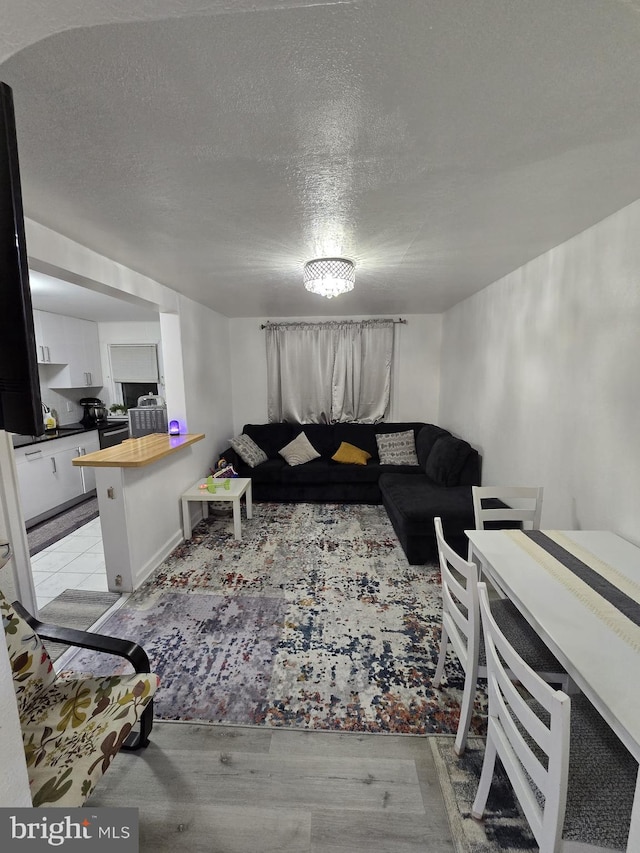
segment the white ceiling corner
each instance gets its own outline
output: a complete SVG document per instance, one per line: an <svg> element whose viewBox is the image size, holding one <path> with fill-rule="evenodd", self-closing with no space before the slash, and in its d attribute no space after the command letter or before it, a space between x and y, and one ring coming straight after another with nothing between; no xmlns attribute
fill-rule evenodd
<svg viewBox="0 0 640 853"><path fill-rule="evenodd" d="M33 0L5 26L15 44L27 45L0 65L0 77L13 87L17 117L25 215L230 317L440 312L639 197L640 18L637 3L500 0L360 0L356 2L153 2L142 4L62 2L55 7ZM357 262L354 292L328 302L302 288L303 261L322 255L343 255ZM28 12L46 6L49 15L29 25Z"/></svg>

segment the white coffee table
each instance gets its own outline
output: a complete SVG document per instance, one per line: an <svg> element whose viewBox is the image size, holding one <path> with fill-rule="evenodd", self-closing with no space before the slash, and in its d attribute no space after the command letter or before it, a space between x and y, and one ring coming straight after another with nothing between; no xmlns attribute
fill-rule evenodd
<svg viewBox="0 0 640 853"><path fill-rule="evenodd" d="M202 505L203 518L208 518L208 503L214 501L230 501L233 506L234 536L236 540L241 540L241 497L245 495L246 515L248 519L252 519L252 484L250 478L230 478L229 483L229 489L225 489L222 485L224 481L220 479L220 485L216 489L215 493L199 488L201 484L206 484L207 479L203 478L196 483L181 495L184 540L191 538L192 529L189 508L189 501L200 501Z"/></svg>

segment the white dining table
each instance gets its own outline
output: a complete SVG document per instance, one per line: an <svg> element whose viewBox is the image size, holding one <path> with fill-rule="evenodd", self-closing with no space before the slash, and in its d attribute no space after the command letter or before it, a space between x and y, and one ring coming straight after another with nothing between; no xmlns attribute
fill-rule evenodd
<svg viewBox="0 0 640 853"><path fill-rule="evenodd" d="M468 530L470 556L489 580L493 580L512 601L560 661L577 684L636 759L640 763L640 548L612 532L593 530L558 531ZM640 852L640 774L634 798L627 852Z"/></svg>

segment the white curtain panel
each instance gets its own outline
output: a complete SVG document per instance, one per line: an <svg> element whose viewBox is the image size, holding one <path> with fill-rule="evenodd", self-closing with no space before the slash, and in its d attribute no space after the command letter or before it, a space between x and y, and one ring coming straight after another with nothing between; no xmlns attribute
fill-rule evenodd
<svg viewBox="0 0 640 853"><path fill-rule="evenodd" d="M270 422L293 421L305 423L357 422L374 423L382 420L389 407L393 350L394 324L392 320L371 320L359 322L297 323L268 324L266 330L268 385L268 416Z"/></svg>

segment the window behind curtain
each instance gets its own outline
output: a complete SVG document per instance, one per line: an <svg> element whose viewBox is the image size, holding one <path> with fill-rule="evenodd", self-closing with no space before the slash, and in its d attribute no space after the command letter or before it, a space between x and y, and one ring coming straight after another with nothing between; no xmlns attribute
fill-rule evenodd
<svg viewBox="0 0 640 853"><path fill-rule="evenodd" d="M372 320L363 322L295 323L269 324L266 329L269 421L292 421L306 423L357 422L374 423L383 420L389 407L394 327L392 320Z"/></svg>

